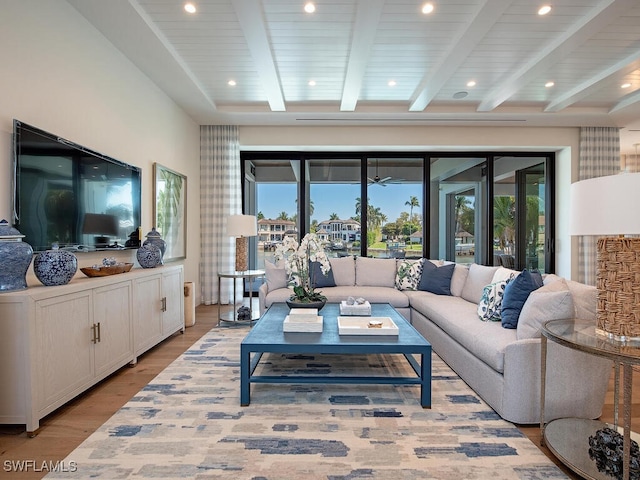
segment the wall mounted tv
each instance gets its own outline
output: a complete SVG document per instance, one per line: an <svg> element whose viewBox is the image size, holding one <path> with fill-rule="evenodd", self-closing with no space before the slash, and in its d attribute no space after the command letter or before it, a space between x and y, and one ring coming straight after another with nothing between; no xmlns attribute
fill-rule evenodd
<svg viewBox="0 0 640 480"><path fill-rule="evenodd" d="M14 119L14 198L13 225L25 236L24 240L36 251L48 250L56 242L62 248L78 250L90 250L109 248L138 247L136 230L141 224L141 169L114 159Z"/></svg>

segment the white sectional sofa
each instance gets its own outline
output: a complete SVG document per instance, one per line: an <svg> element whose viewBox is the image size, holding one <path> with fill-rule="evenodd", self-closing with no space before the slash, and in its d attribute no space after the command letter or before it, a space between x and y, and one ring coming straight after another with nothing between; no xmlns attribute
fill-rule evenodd
<svg viewBox="0 0 640 480"><path fill-rule="evenodd" d="M544 321L560 318L586 318L595 321L595 288L548 274L542 286L529 295L521 310L516 328L504 328L500 321L481 321L478 307L495 301L487 292L495 292L497 286L503 286L521 273L499 267L454 265L428 260L404 260L343 257L331 260L331 278L324 282L333 285L317 288L332 302L340 302L350 296L362 297L372 303L390 303L432 344L433 350L503 418L518 424L534 424L540 421L540 326ZM595 419L600 416L612 369L612 362L548 342L545 417L548 419L572 416ZM274 302L284 302L291 294L284 269L267 263L266 281L258 291L261 313Z"/></svg>

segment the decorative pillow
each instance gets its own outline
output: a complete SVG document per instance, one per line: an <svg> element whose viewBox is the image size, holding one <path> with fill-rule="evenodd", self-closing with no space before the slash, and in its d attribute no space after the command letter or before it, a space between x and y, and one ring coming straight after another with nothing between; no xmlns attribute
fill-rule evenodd
<svg viewBox="0 0 640 480"><path fill-rule="evenodd" d="M501 321L501 307L505 289L510 280L508 279L498 281L485 286L483 292L481 300L478 305L478 310L477 310L479 317L482 321Z"/></svg>
<svg viewBox="0 0 640 480"><path fill-rule="evenodd" d="M423 259L417 260L398 260L395 282L395 287L399 290L417 290L421 277L423 266Z"/></svg>
<svg viewBox="0 0 640 480"><path fill-rule="evenodd" d="M520 272L500 266L496 271L490 283L494 283L505 280L510 280L516 277Z"/></svg>
<svg viewBox="0 0 640 480"><path fill-rule="evenodd" d="M507 284L502 301L501 314L502 325L504 328L517 329L518 319L521 311L527 299L531 293L543 285L542 275L538 272L532 272L526 269L515 278Z"/></svg>
<svg viewBox="0 0 640 480"><path fill-rule="evenodd" d="M287 276L285 268L283 263L279 262L277 265L265 259L265 274L268 291L272 291L281 288L287 288Z"/></svg>
<svg viewBox="0 0 640 480"><path fill-rule="evenodd" d="M311 261L309 270L311 285L314 288L331 287L335 287L336 285L332 269L330 268L326 275L322 271L321 267L321 263L316 261Z"/></svg>
<svg viewBox="0 0 640 480"><path fill-rule="evenodd" d="M451 295L450 287L451 283L451 279L455 268L455 264L451 264L438 267L429 261L424 261L422 273L418 286L418 290L426 291L440 295Z"/></svg>
<svg viewBox="0 0 640 480"><path fill-rule="evenodd" d="M554 320L574 318L574 302L566 280L562 278L543 286L530 294L523 307L518 320L517 329L517 339L540 338L541 334L541 327L543 323L550 320Z"/></svg>

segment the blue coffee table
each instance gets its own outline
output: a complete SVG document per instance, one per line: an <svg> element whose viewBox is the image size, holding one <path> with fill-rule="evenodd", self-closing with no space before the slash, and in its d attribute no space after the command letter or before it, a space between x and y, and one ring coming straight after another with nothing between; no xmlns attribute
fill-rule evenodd
<svg viewBox="0 0 640 480"><path fill-rule="evenodd" d="M295 383L378 384L399 384L420 385L421 407L431 408L431 346L417 330L389 304L372 304L372 316L392 318L399 330L397 336L375 335L339 335L337 321L339 310L339 304L327 304L319 313L323 318L323 333L283 333L283 321L290 308L285 303L276 303L271 306L254 326L241 343L241 356L240 367L241 381L240 402L242 407L250 404L250 383ZM417 375L409 377L391 376L307 376L297 375L293 376L253 375L263 353L327 354L403 354ZM421 361L417 361L414 355L419 355Z"/></svg>

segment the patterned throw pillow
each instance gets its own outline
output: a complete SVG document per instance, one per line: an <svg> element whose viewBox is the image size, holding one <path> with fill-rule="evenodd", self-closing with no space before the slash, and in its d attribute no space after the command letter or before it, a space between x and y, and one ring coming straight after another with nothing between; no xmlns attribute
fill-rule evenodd
<svg viewBox="0 0 640 480"><path fill-rule="evenodd" d="M478 305L478 310L477 310L479 317L482 321L501 321L501 306L506 286L511 279L507 279L492 283L484 287L481 299Z"/></svg>
<svg viewBox="0 0 640 480"><path fill-rule="evenodd" d="M395 281L395 285L398 290L417 290L418 284L422 275L423 263L423 259L417 260L402 260L398 261L396 276Z"/></svg>

